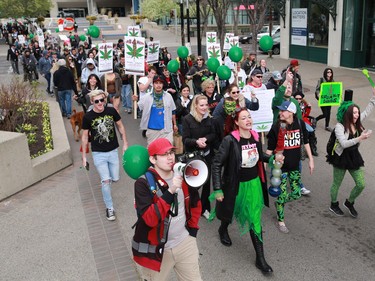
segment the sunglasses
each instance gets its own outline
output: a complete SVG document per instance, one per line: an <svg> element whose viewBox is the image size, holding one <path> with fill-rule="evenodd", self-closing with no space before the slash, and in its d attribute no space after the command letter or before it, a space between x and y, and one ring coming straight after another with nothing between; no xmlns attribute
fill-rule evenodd
<svg viewBox="0 0 375 281"><path fill-rule="evenodd" d="M96 104L100 103L98 102L104 103L104 100L106 99L102 98L100 99L94 100L94 103Z"/></svg>
<svg viewBox="0 0 375 281"><path fill-rule="evenodd" d="M203 59L197 59L197 61L203 61Z"/></svg>
<svg viewBox="0 0 375 281"><path fill-rule="evenodd" d="M239 94L241 92L239 91L235 91L231 92L231 94Z"/></svg>
<svg viewBox="0 0 375 281"><path fill-rule="evenodd" d="M262 78L264 76L258 75L255 76L258 78Z"/></svg>
<svg viewBox="0 0 375 281"><path fill-rule="evenodd" d="M302 98L294 98L297 100L302 100Z"/></svg>

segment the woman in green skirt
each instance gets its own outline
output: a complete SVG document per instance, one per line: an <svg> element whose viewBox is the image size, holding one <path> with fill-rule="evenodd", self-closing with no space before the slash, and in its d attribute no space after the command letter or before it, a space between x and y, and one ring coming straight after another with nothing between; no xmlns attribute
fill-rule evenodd
<svg viewBox="0 0 375 281"><path fill-rule="evenodd" d="M238 108L230 115L228 115L225 125L225 136L215 157L212 166L212 175L214 192L210 199L216 199L216 208L211 218L215 216L222 221L219 230L220 240L223 245L228 246L233 245L228 232L228 227L231 222L233 217L237 220L240 230L240 234L243 235L249 232L256 252L256 267L264 273L272 273L272 269L265 260L263 250L262 227L261 217L263 207L269 204L265 170L263 164L263 156L261 143L259 141L258 133L252 129L253 122L248 108Z"/></svg>

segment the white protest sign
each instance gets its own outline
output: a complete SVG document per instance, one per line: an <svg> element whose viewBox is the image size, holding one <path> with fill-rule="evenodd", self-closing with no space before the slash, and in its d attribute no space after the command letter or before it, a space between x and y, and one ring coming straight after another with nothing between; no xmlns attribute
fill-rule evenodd
<svg viewBox="0 0 375 281"><path fill-rule="evenodd" d="M144 76L145 74L145 38L139 37L125 36L125 73L133 75Z"/></svg>
<svg viewBox="0 0 375 281"><path fill-rule="evenodd" d="M263 132L268 132L272 125L273 121L272 100L275 95L274 89L269 90L255 90L255 94L259 102L259 109L256 111L251 111L251 115L253 120L253 129L257 131L258 133ZM247 99L251 100L251 92L243 92L243 94Z"/></svg>
<svg viewBox="0 0 375 281"><path fill-rule="evenodd" d="M127 33L129 37L141 37L141 31L139 26L137 25L135 26L128 26L128 31Z"/></svg>
<svg viewBox="0 0 375 281"><path fill-rule="evenodd" d="M98 45L98 55L99 59L98 62L98 68L100 73L108 73L113 72L113 44L111 43L101 43L99 44Z"/></svg>
<svg viewBox="0 0 375 281"><path fill-rule="evenodd" d="M18 40L19 44L25 44L26 40L25 42L25 38L24 35L18 35Z"/></svg>
<svg viewBox="0 0 375 281"><path fill-rule="evenodd" d="M210 45L216 44L218 43L217 38L217 33L215 32L206 32L206 50L208 54L208 49Z"/></svg>
<svg viewBox="0 0 375 281"><path fill-rule="evenodd" d="M231 47L230 42L230 38L234 36L234 33L226 33L225 36L224 44L223 49L224 52L228 52Z"/></svg>
<svg viewBox="0 0 375 281"><path fill-rule="evenodd" d="M38 37L38 42L40 47L43 48L45 47L44 40L44 35L42 29L38 28L36 32L36 33Z"/></svg>
<svg viewBox="0 0 375 281"><path fill-rule="evenodd" d="M159 57L160 41L152 41L154 42L149 42L147 45L148 49L147 56L147 63L151 64L159 62Z"/></svg>

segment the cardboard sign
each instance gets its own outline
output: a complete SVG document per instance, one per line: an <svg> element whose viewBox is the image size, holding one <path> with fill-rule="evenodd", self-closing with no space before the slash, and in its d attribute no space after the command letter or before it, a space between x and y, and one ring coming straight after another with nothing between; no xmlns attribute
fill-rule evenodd
<svg viewBox="0 0 375 281"><path fill-rule="evenodd" d="M320 107L323 106L338 106L341 104L342 98L342 82L334 82L326 83L328 82L324 83L321 83L320 94L320 96L318 104Z"/></svg>

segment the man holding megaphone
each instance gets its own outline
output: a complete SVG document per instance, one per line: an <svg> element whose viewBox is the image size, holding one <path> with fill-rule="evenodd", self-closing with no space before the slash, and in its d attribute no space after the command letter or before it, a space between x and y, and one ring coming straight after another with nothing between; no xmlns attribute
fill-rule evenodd
<svg viewBox="0 0 375 281"><path fill-rule="evenodd" d="M148 147L149 159L152 165L145 174L135 182L135 202L138 218L132 243L133 257L135 262L142 266L143 279L148 281L155 280L169 280L169 274L173 268L180 280L202 281L198 261L199 253L196 241L197 232L199 228L198 223L202 208L199 196L198 189L189 185L200 184L193 178L199 178L207 172L207 166L203 166L198 162L175 165L175 148L166 138L159 138L150 143Z"/></svg>

